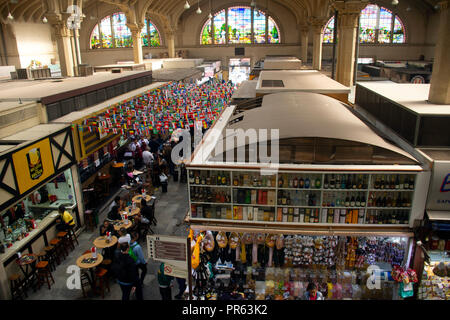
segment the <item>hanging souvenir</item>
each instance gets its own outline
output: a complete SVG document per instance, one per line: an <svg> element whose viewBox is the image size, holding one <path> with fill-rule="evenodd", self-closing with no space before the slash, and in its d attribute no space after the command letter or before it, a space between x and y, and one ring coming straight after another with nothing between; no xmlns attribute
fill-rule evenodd
<svg viewBox="0 0 450 320"><path fill-rule="evenodd" d="M272 234L268 234L265 240L265 243L268 248L269 246L269 252L268 267L272 267L273 254L274 248L277 238L277 236Z"/></svg>
<svg viewBox="0 0 450 320"><path fill-rule="evenodd" d="M230 235L229 240L230 244L230 248L235 250L235 260L238 261L240 260L240 240L239 236L236 232L232 232Z"/></svg>

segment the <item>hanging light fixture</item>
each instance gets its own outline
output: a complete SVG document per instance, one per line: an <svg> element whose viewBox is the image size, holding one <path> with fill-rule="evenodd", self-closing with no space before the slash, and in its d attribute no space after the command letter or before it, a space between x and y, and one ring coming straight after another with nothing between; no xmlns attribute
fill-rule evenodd
<svg viewBox="0 0 450 320"><path fill-rule="evenodd" d="M184 5L184 9L189 9L190 7L189 2L186 0L186 3Z"/></svg>
<svg viewBox="0 0 450 320"><path fill-rule="evenodd" d="M211 1L213 0L209 0L210 12L208 16L209 19L212 19L213 15L212 17L211 6Z"/></svg>
<svg viewBox="0 0 450 320"><path fill-rule="evenodd" d="M43 23L47 23L48 21L48 19L44 16L42 20Z"/></svg>
<svg viewBox="0 0 450 320"><path fill-rule="evenodd" d="M10 20L14 20L14 18L10 12L9 11L7 18Z"/></svg>
<svg viewBox="0 0 450 320"><path fill-rule="evenodd" d="M198 9L196 11L197 14L201 14L202 12L199 6L199 0L198 1Z"/></svg>
<svg viewBox="0 0 450 320"><path fill-rule="evenodd" d="M256 4L254 0L252 0L250 5L252 6L250 7L255 7Z"/></svg>
<svg viewBox="0 0 450 320"><path fill-rule="evenodd" d="M399 3L399 1L397 0L393 0L392 3L392 5L398 5Z"/></svg>

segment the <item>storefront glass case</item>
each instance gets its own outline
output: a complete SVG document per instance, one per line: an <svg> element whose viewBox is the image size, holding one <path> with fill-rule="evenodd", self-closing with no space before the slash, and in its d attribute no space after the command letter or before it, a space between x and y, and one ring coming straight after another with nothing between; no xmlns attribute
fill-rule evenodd
<svg viewBox="0 0 450 320"><path fill-rule="evenodd" d="M263 176L259 170L202 170L188 167L189 185L190 213L192 219L211 219L282 223L356 224L409 225L411 209L414 198L416 174L401 172L362 172L358 173L338 172L280 172Z"/></svg>

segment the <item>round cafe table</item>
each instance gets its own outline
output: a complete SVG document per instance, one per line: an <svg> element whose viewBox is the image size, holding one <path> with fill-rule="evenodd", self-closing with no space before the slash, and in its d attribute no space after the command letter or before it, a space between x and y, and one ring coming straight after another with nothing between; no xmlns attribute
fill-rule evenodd
<svg viewBox="0 0 450 320"><path fill-rule="evenodd" d="M16 260L16 262L20 268L24 275L26 284L29 281L34 273L34 272L36 266L37 256L38 255L30 253L32 254L25 254L21 256L21 258Z"/></svg>
<svg viewBox="0 0 450 320"><path fill-rule="evenodd" d="M101 254L97 253L97 257L95 261L92 263L87 263L81 262L85 259L92 258L92 253L86 253L79 257L76 261L77 266L82 269L86 269L90 271L93 291L95 292L95 282L96 284L95 274L94 269L95 271L95 267L99 266L103 261L103 257Z"/></svg>
<svg viewBox="0 0 450 320"><path fill-rule="evenodd" d="M140 212L140 208L136 207L136 208L131 210L131 214L129 211L129 207L126 207L124 211L121 212L121 214L127 213L129 217L131 217L138 214Z"/></svg>
<svg viewBox="0 0 450 320"><path fill-rule="evenodd" d="M97 238L96 238L93 243L95 247L102 249L108 248L112 247L117 243L118 239L116 236L111 236L111 240L108 244L106 241L107 237L105 236L101 236Z"/></svg>
<svg viewBox="0 0 450 320"><path fill-rule="evenodd" d="M120 221L120 224L114 224L114 228L117 232L118 231L123 227L126 229L130 228L132 225L131 219L130 221L129 219L128 224L125 225L122 220L114 220L117 221L115 222Z"/></svg>
<svg viewBox="0 0 450 320"><path fill-rule="evenodd" d="M137 195L132 198L132 201L140 204L141 200L144 197L141 195ZM151 200L151 196L150 195L146 195L145 199L147 203Z"/></svg>

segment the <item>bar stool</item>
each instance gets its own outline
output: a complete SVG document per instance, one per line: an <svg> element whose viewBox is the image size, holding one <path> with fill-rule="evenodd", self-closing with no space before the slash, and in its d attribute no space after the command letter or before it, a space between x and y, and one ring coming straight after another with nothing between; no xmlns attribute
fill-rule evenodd
<svg viewBox="0 0 450 320"><path fill-rule="evenodd" d="M98 286L96 283L96 287L99 288L101 294L103 299L104 299L104 293L105 289L108 289L108 292L110 292L108 270L103 268L98 268L96 272L96 281L98 281Z"/></svg>
<svg viewBox="0 0 450 320"><path fill-rule="evenodd" d="M51 271L55 271L56 269L56 263L59 264L59 258L57 254L54 246L48 246L44 247L44 249L46 251L47 255L47 260L49 263L50 269Z"/></svg>
<svg viewBox="0 0 450 320"><path fill-rule="evenodd" d="M68 230L68 236L69 236L71 243L72 241L73 247L75 242L76 242L78 246L79 245L78 238L77 240L77 236L74 229L75 228L75 224L74 226L71 226Z"/></svg>
<svg viewBox="0 0 450 320"><path fill-rule="evenodd" d="M26 291L25 284L24 286L24 281L21 279L19 274L14 274L9 277L11 294L12 300L24 299L23 298L23 296L28 297Z"/></svg>
<svg viewBox="0 0 450 320"><path fill-rule="evenodd" d="M83 297L85 297L86 299L87 296L84 288L87 287L91 287L91 281L88 274L85 270L82 270L80 275L80 279L81 287L83 293Z"/></svg>
<svg viewBox="0 0 450 320"><path fill-rule="evenodd" d="M86 210L85 213L85 219L86 229L92 231L96 230L95 229L95 223L94 219L93 210Z"/></svg>
<svg viewBox="0 0 450 320"><path fill-rule="evenodd" d="M38 287L39 289L43 283L47 282L48 288L50 291L51 287L50 279L54 285L55 281L48 266L48 261L41 261L36 264L37 275L38 277Z"/></svg>
<svg viewBox="0 0 450 320"><path fill-rule="evenodd" d="M61 260L60 258L65 259L66 255L66 251L65 250L62 246L62 243L60 239L54 238L56 239L51 240L50 243L55 249L55 251L57 258L58 265L60 264Z"/></svg>
<svg viewBox="0 0 450 320"><path fill-rule="evenodd" d="M39 262L45 260L46 260L47 256L47 255L46 251L42 251L38 253L37 256L37 261Z"/></svg>
<svg viewBox="0 0 450 320"><path fill-rule="evenodd" d="M61 245L65 252L65 254L67 257L71 248L74 248L73 244L71 242L68 237L68 232L64 231L57 233L57 238L61 241Z"/></svg>

